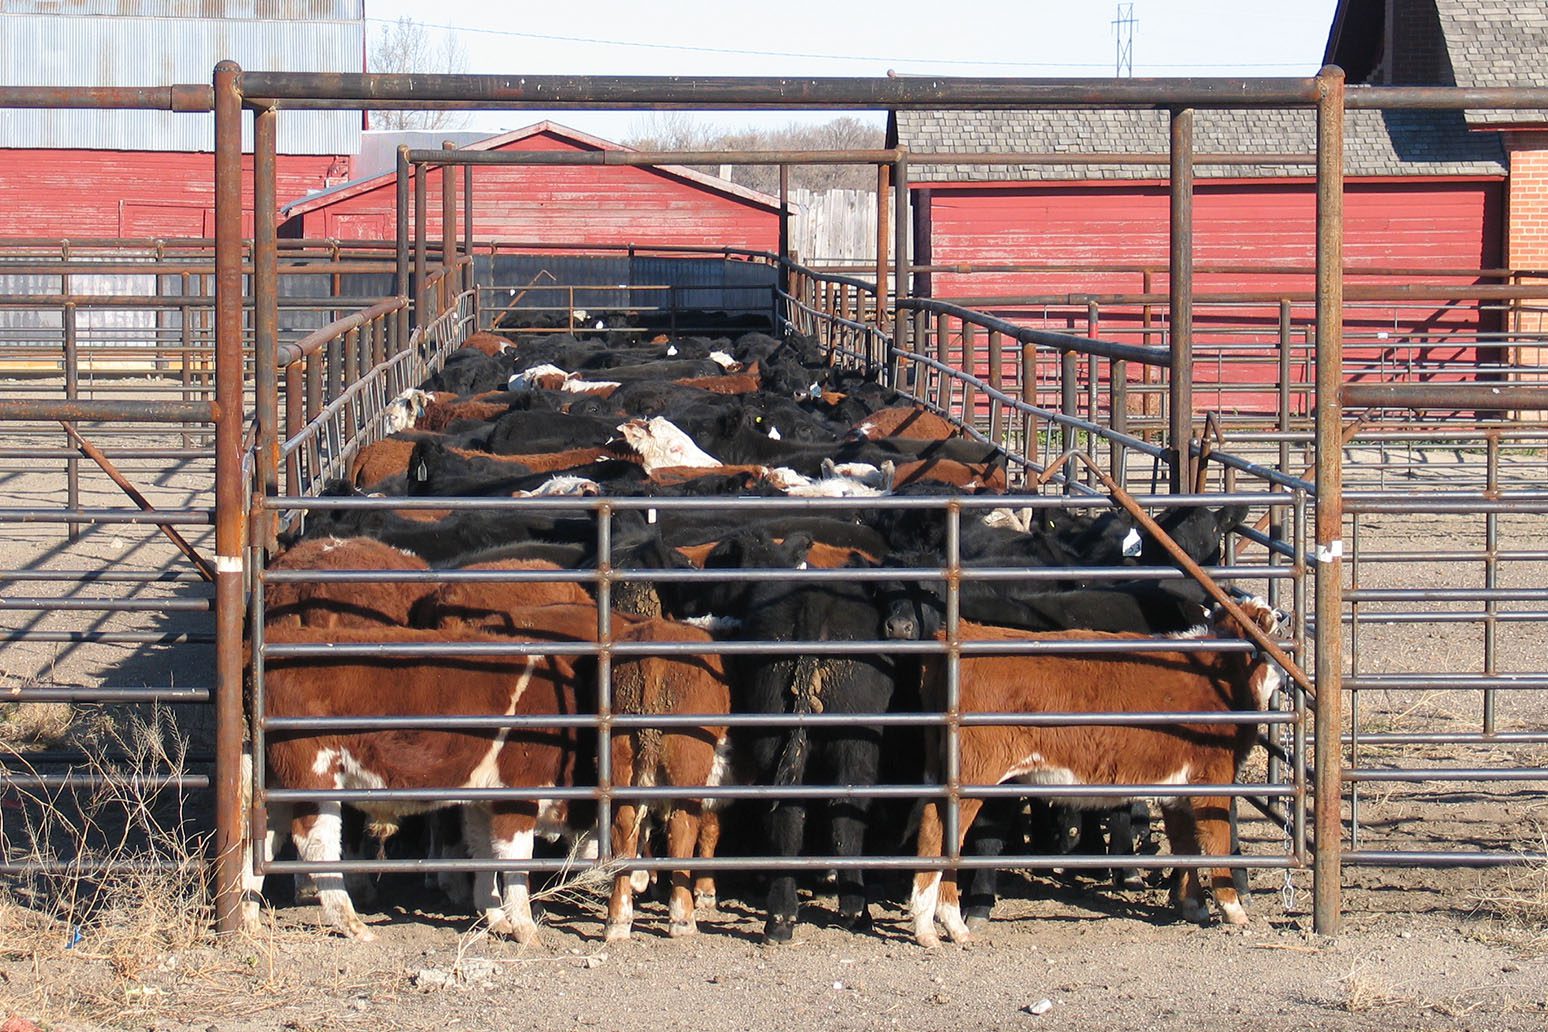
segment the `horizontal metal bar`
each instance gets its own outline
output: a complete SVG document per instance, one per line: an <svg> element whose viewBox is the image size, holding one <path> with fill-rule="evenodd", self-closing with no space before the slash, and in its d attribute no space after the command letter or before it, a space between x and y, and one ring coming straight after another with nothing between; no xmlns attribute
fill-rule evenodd
<svg viewBox="0 0 1548 1032"><path fill-rule="evenodd" d="M550 800L576 801L596 799L600 790L592 786L544 786L515 788L311 789L269 788L264 795L272 803L292 803L336 800L346 803L434 803L446 806L475 802ZM913 799L945 796L945 786L917 785L802 785L757 785L713 786L611 786L611 797L646 801L661 800L809 799L826 801L840 799ZM1292 785L1232 784L1041 785L960 785L959 792L965 798L1171 798L1181 796L1230 796L1291 797L1299 791Z"/></svg>
<svg viewBox="0 0 1548 1032"><path fill-rule="evenodd" d="M1548 852L1493 852L1477 851L1467 852L1366 850L1345 850L1342 855L1342 862L1349 866L1424 867L1465 867L1504 866L1520 864L1541 865L1548 862Z"/></svg>
<svg viewBox="0 0 1548 1032"><path fill-rule="evenodd" d="M1548 385L1519 383L1347 383L1341 388L1345 407L1492 410L1522 410L1539 411L1548 410Z"/></svg>
<svg viewBox="0 0 1548 1032"><path fill-rule="evenodd" d="M729 509L743 512L807 510L864 512L882 509L944 510L954 508L969 510L1004 508L1062 509L1069 508L1116 508L1108 496L1008 495L888 496L860 498L727 497L723 496L682 497L601 496L520 498L498 497L321 497L285 495L253 500L271 509L405 510L416 509L529 509L535 512L575 510L593 511L605 507L618 511L702 512ZM1135 502L1146 507L1185 508L1241 504L1256 505L1286 505L1285 493L1264 491L1209 494L1134 494Z"/></svg>
<svg viewBox="0 0 1548 1032"><path fill-rule="evenodd" d="M0 523L51 523L108 524L120 525L129 524L153 526L164 525L209 525L214 523L213 510L154 511L123 509L42 509L0 508Z"/></svg>
<svg viewBox="0 0 1548 1032"><path fill-rule="evenodd" d="M1382 86L1350 85L1345 93L1345 107L1350 110L1365 109L1393 110L1404 109L1447 110L1485 109L1514 110L1548 108L1548 88L1516 86L1507 87Z"/></svg>
<svg viewBox="0 0 1548 1032"><path fill-rule="evenodd" d="M64 643L143 644L205 644L214 642L213 634L201 634L178 632L86 631L12 631L0 633L0 643L31 642Z"/></svg>
<svg viewBox="0 0 1548 1032"><path fill-rule="evenodd" d="M168 401L31 399L0 399L0 421L39 420L62 420L78 422L147 422L170 423L214 423L218 411L213 401L199 402Z"/></svg>
<svg viewBox="0 0 1548 1032"><path fill-rule="evenodd" d="M10 789L27 790L56 790L90 788L118 785L130 780L139 790L152 790L162 788L191 789L205 789L210 787L210 777L202 775L179 775L152 773L132 770L118 772L53 774L19 773L0 771L0 784Z"/></svg>
<svg viewBox="0 0 1548 1032"><path fill-rule="evenodd" d="M196 572L176 570L148 571L114 571L98 569L30 569L26 570L0 570L0 582L54 582L74 584L91 583L182 583L186 582L205 583Z"/></svg>
<svg viewBox="0 0 1548 1032"><path fill-rule="evenodd" d="M1011 322L949 302L922 298L899 298L897 304L898 309L923 311L947 315L1002 334L1024 343L1031 343L1060 350L1160 367L1169 364L1169 351L1163 348L1121 344L1031 328Z"/></svg>
<svg viewBox="0 0 1548 1032"><path fill-rule="evenodd" d="M276 732L369 731L424 729L449 730L493 730L511 728L596 728L600 718L596 714L552 715L465 715L290 717L263 717L263 729ZM615 714L607 719L616 732L635 728L943 726L949 721L942 713L893 713L871 714L829 713L742 713L722 714ZM1298 718L1294 712L1222 712L1218 711L1136 712L962 713L958 721L964 726L1169 726L1181 724L1294 724Z"/></svg>
<svg viewBox="0 0 1548 1032"><path fill-rule="evenodd" d="M117 460L148 460L157 459L186 461L213 458L213 449L158 449L136 448L110 448L101 450L106 458ZM81 454L76 448L38 446L30 448L24 447L0 448L0 459L59 459L78 458Z"/></svg>
<svg viewBox="0 0 1548 1032"><path fill-rule="evenodd" d="M212 689L205 688L84 688L62 687L22 687L6 689L5 702L76 702L188 704L209 702L213 697ZM27 636L16 640L34 640Z"/></svg>
<svg viewBox="0 0 1548 1032"><path fill-rule="evenodd" d="M68 597L0 596L0 611L14 610L141 612L213 612L213 596L201 599L90 598Z"/></svg>
<svg viewBox="0 0 1548 1032"><path fill-rule="evenodd" d="M1134 868L1198 868L1300 869L1306 862L1289 856L1231 854L1226 856L1151 854L1147 855L1103 856L1059 855L1022 855L943 857L889 856L850 857L824 856L777 857L765 856L696 858L690 861L661 858L617 858L612 862L621 870L679 870L688 865L696 872L772 869L799 871L851 870L1024 869L1057 868L1085 869ZM266 874L332 873L413 874L436 871L463 872L495 871L570 872L586 870L598 865L573 859L489 860L441 858L433 859L354 860L331 862L290 860L265 862L255 865L256 872Z"/></svg>
<svg viewBox="0 0 1548 1032"><path fill-rule="evenodd" d="M1540 514L1548 513L1548 491L1507 491L1492 499L1482 494L1451 492L1438 492L1434 494L1385 494L1360 490L1345 492L1345 514L1393 514L1416 515L1512 513Z"/></svg>
<svg viewBox="0 0 1548 1032"><path fill-rule="evenodd" d="M9 108L154 110L181 112L205 112L213 110L213 88L209 83L137 87L119 86L0 86L0 109Z"/></svg>
<svg viewBox="0 0 1548 1032"><path fill-rule="evenodd" d="M1548 768L1521 768L1511 769L1489 768L1435 768L1419 770L1414 769L1352 768L1343 771L1341 775L1345 782L1488 782L1541 781L1548 780Z"/></svg>
<svg viewBox="0 0 1548 1032"><path fill-rule="evenodd" d="M419 103L438 107L627 109L664 107L758 109L852 108L1010 108L1023 106L1252 107L1310 106L1318 98L1315 78L1222 78L1064 79L916 77L773 77L382 74L244 71L238 75L238 88L246 99L282 101L281 107L391 109Z"/></svg>
<svg viewBox="0 0 1548 1032"><path fill-rule="evenodd" d="M688 641L616 642L606 645L588 641L479 641L411 642L341 642L297 644L266 642L261 652L269 658L366 658L388 656L415 657L535 656L595 655L606 651L616 658L659 655L833 655L942 654L948 646L940 640L914 641L734 641L692 642ZM1045 638L1041 639L964 639L956 646L963 656L1014 656L1038 654L1087 655L1162 652L1191 653L1200 652L1251 653L1254 644L1240 639L1180 639L1154 638L1078 639Z"/></svg>
<svg viewBox="0 0 1548 1032"><path fill-rule="evenodd" d="M1548 601L1548 588L1346 588L1343 597L1346 602L1451 602L1474 601Z"/></svg>
<svg viewBox="0 0 1548 1032"><path fill-rule="evenodd" d="M1353 734L1346 732L1342 737L1343 743L1357 742L1361 745L1454 744L1471 744L1493 746L1516 744L1548 744L1548 731L1538 732L1531 731L1459 732L1360 732Z"/></svg>
<svg viewBox="0 0 1548 1032"><path fill-rule="evenodd" d="M1474 674L1427 674L1413 673L1346 674L1342 680L1345 691L1362 690L1412 689L1446 690L1467 690L1548 689L1548 674L1496 674L1492 675Z"/></svg>

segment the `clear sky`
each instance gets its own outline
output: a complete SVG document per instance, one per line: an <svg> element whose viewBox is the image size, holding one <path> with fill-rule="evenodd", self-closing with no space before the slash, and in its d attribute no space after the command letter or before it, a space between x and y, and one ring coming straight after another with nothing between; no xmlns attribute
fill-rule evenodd
<svg viewBox="0 0 1548 1032"><path fill-rule="evenodd" d="M875 0L781 0L777 2L662 0L480 0L365 0L369 33L402 16L457 36L472 73L700 75L855 76L901 74L1061 77L1114 75L1116 55L1113 0ZM1134 76L1256 76L1312 74L1320 64L1336 0L1134 0L1133 67ZM626 112L556 112L554 119L613 140L630 134L642 116ZM469 127L493 131L534 122L546 114L508 111L473 115ZM798 117L788 112L705 115L721 126L785 124Z"/></svg>

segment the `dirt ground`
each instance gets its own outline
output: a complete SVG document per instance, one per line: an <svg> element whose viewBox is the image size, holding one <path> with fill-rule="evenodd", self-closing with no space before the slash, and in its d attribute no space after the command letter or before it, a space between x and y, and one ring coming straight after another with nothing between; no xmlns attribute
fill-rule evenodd
<svg viewBox="0 0 1548 1032"><path fill-rule="evenodd" d="M1134 893L1045 873L1012 876L991 924L975 942L928 952L912 944L897 897L874 905L876 931L857 935L833 925L830 895L803 895L803 922L791 946L764 947L757 884L731 880L695 939L667 939L663 904L643 903L633 942L602 943L600 898L573 890L546 901L543 938L532 948L494 939L405 877L381 883L382 902L362 909L380 940L355 944L318 929L318 908L281 901L263 934L215 942L203 929L196 888L152 878L116 888L106 917L85 928L41 917L26 894L0 902L0 1022L12 1014L58 1029L259 1030L635 1027L672 1028L1150 1029L1544 1029L1548 1021L1548 874L1541 866L1495 869L1353 868L1346 873L1345 929L1333 939L1310 934L1310 875L1265 871L1254 872L1248 929L1196 928L1174 918L1160 886ZM1366 784L1359 789L1359 848L1543 850L1548 807L1541 781L1466 781ZM208 685L209 648L28 642L4 645L0 690L21 685ZM6 524L0 544L0 568L188 569L151 528L96 526L71 543L55 524ZM1351 658L1358 672L1467 672L1482 670L1482 637L1477 625L1362 625ZM1356 701L1362 731L1420 732L1478 729L1483 716L1480 692L1363 691ZM1355 746L1361 767L1548 767L1544 746L1450 744ZM1367 553L1423 547L1482 548L1482 517L1362 517L1360 544ZM6 613L6 628L134 630L172 636L207 631L209 615L193 610L106 615L48 610ZM1364 564L1353 574L1363 586L1479 586L1481 563ZM189 583L55 585L0 580L0 597L60 595L199 600L209 591ZM197 499L208 469L145 461L122 464L161 506ZM1502 623L1495 665L1501 671L1541 672L1548 624ZM58 472L0 462L0 505L58 505ZM1521 688L1497 693L1494 713L1500 729L1548 731L1548 695ZM59 723L26 717L13 706L4 716L10 748L33 750ZM1542 516L1501 519L1503 547L1542 547ZM1282 848L1282 833L1265 821L1244 824L1246 852ZM177 724L194 739L190 767L201 772L203 708L183 707ZM1542 586L1542 563L1514 563L1502 570L1501 585ZM101 475L82 474L87 505L125 504ZM8 851L15 843L15 808L0 808ZM103 716L74 713L75 728Z"/></svg>

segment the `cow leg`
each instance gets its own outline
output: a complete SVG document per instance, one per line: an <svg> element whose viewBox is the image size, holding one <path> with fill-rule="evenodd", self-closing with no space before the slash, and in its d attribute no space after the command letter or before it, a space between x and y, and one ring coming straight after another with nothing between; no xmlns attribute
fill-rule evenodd
<svg viewBox="0 0 1548 1032"><path fill-rule="evenodd" d="M609 905L605 936L608 941L629 939L633 917L633 871L621 871L615 878ZM611 834L613 855L617 859L624 860L638 855L640 830L643 814L640 808L630 804L620 803L615 806Z"/></svg>
<svg viewBox="0 0 1548 1032"><path fill-rule="evenodd" d="M1206 855L1225 857L1230 855L1230 821L1231 797L1203 797L1193 800L1201 852ZM1220 867L1211 871L1211 889L1224 921L1234 925L1246 925L1249 919L1237 893L1232 868Z"/></svg>
<svg viewBox="0 0 1548 1032"><path fill-rule="evenodd" d="M974 828L974 834L967 839L966 848L971 856L998 857L1004 853L1006 842L1014 825L1015 810L1020 804L1019 800L994 799L987 801ZM971 872L967 891L963 899L963 914L969 930L977 930L988 923L997 894L997 882L998 870L994 868L978 868Z"/></svg>
<svg viewBox="0 0 1548 1032"><path fill-rule="evenodd" d="M511 870L502 872L504 890L500 898L500 921L491 920L491 931L509 935L524 945L536 942L537 928L531 912L527 870ZM533 855L536 815L532 807L517 811L497 810L490 814L490 847L493 857L498 860L529 861Z"/></svg>
<svg viewBox="0 0 1548 1032"><path fill-rule="evenodd" d="M292 834L299 858L309 862L335 863L341 860L342 812L340 803L331 801L297 807L292 820ZM362 941L373 941L375 936L358 917L346 888L343 875L337 872L314 874L314 880L318 888L318 899L328 923L352 937Z"/></svg>
<svg viewBox="0 0 1548 1032"><path fill-rule="evenodd" d="M1134 804L1125 804L1109 811L1107 849L1108 855L1117 857L1134 855ZM1114 885L1119 888L1136 889L1143 887L1138 870L1131 868L1114 868L1109 873Z"/></svg>
<svg viewBox="0 0 1548 1032"><path fill-rule="evenodd" d="M1241 853L1238 809L1242 799L1233 796L1230 801L1230 836L1229 851L1231 855L1238 857ZM1248 894L1248 869L1241 867L1232 867L1232 881L1240 899L1245 899Z"/></svg>
<svg viewBox="0 0 1548 1032"><path fill-rule="evenodd" d="M1162 807L1165 829L1173 853L1180 855L1199 855L1198 833L1192 800L1178 798L1164 801ZM1172 893L1173 898L1186 920L1201 924L1208 923L1208 909L1204 901L1199 869L1192 867L1180 868Z"/></svg>
<svg viewBox="0 0 1548 1032"><path fill-rule="evenodd" d="M954 941L961 942L971 938L971 933L961 913L957 870L949 870L943 874L936 911L936 915ZM959 829L958 850L960 855L961 845L965 840L983 803L982 799L962 799L959 804Z"/></svg>
<svg viewBox="0 0 1548 1032"><path fill-rule="evenodd" d="M673 810L668 823L668 851L673 859L692 860L700 834L700 821L699 804L684 801ZM697 933L694 896L690 888L692 871L684 869L674 869L671 874L672 889L669 907L669 935L675 938Z"/></svg>
<svg viewBox="0 0 1548 1032"><path fill-rule="evenodd" d="M248 842L244 856L242 918L245 929L254 933L260 928L264 876L255 872L258 863L266 863L274 858L279 829L290 820L290 807L285 804L271 804L268 810L268 822L260 840Z"/></svg>
<svg viewBox="0 0 1548 1032"><path fill-rule="evenodd" d="M909 902L909 912L916 942L927 948L935 948L941 945L933 924L943 873L938 870L916 872ZM916 855L921 858L934 858L942 855L943 828L938 803L928 799L923 805L919 820Z"/></svg>
<svg viewBox="0 0 1548 1032"><path fill-rule="evenodd" d="M936 947L941 943L934 929L934 921L939 918L953 940L960 942L970 938L970 931L962 918L955 871L921 871L916 876L910 900L910 912L916 940L921 946ZM922 858L943 856L944 829L939 802L931 800L924 804L919 823L917 855ZM979 799L962 799L959 811L959 845L965 839L982 804Z"/></svg>
<svg viewBox="0 0 1548 1032"><path fill-rule="evenodd" d="M768 894L765 941L772 943L789 942L793 937L798 911L795 876L791 873L783 870L773 873ZM800 853L804 839L806 808L799 800L783 800L776 803L769 817L769 839L775 856L794 857Z"/></svg>
<svg viewBox="0 0 1548 1032"><path fill-rule="evenodd" d="M712 859L716 854L720 832L720 823L718 811L705 807L700 814L698 850L698 857ZM708 872L701 872L694 881L694 907L709 910L715 910L718 904L716 883L713 874Z"/></svg>
<svg viewBox="0 0 1548 1032"><path fill-rule="evenodd" d="M855 931L865 931L871 929L871 921L864 884L864 875L862 869L845 867L837 871L836 884L839 920L845 927ZM831 820L831 828L835 855L839 857L858 857L862 855L867 813L866 800L840 802L834 808ZM840 781L840 783L875 783L874 779L869 782Z"/></svg>

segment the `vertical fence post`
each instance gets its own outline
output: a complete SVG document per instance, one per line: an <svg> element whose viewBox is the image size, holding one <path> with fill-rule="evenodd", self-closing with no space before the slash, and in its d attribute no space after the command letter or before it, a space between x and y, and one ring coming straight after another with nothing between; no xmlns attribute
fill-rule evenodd
<svg viewBox="0 0 1548 1032"><path fill-rule="evenodd" d="M1192 481L1190 474L1191 458L1189 446L1192 421L1192 383L1193 207L1193 111L1189 107L1171 110L1170 131L1170 210L1169 319L1171 354L1169 392L1169 446L1172 457L1170 490L1175 493L1186 491Z"/></svg>
<svg viewBox="0 0 1548 1032"><path fill-rule="evenodd" d="M875 325L881 325L888 305L889 292L887 280L888 266L888 235L890 168L885 162L877 162L876 245L876 298Z"/></svg>
<svg viewBox="0 0 1548 1032"><path fill-rule="evenodd" d="M222 61L214 69L215 133L215 270L216 310L215 387L216 402L215 495L216 579L215 590L215 690L216 700L214 898L217 930L227 934L240 929L243 846L240 772L242 751L243 500L242 467L243 402L242 103L238 83L240 68L232 61Z"/></svg>
<svg viewBox="0 0 1548 1032"><path fill-rule="evenodd" d="M409 184L410 167L408 161L408 147L401 146L397 149L395 202L396 208L396 233L394 293L397 297L411 297L409 278ZM409 309L403 308L397 314L397 339L393 348L394 354L405 345L409 337Z"/></svg>
<svg viewBox="0 0 1548 1032"><path fill-rule="evenodd" d="M1078 418L1078 357L1073 350L1065 350L1060 353L1060 413L1067 419ZM1068 452L1076 447L1078 439L1075 427L1067 422L1061 425L1060 448L1061 453ZM1076 477L1075 461L1071 459L1064 464L1064 493L1073 493Z"/></svg>
<svg viewBox="0 0 1548 1032"><path fill-rule="evenodd" d="M1317 144L1316 277L1317 360L1315 541L1316 545L1315 613L1316 617L1315 674L1315 851L1313 864L1314 928L1319 934L1334 935L1341 925L1342 776L1341 739L1343 705L1342 684L1342 482L1343 184L1344 72L1333 65L1318 73Z"/></svg>
<svg viewBox="0 0 1548 1032"><path fill-rule="evenodd" d="M902 309L896 305L896 299L911 295L908 279L908 261L909 247L907 231L908 197L908 180L907 147L897 147L895 161L892 168L893 201L892 212L894 239L892 296L894 300L893 330L895 348L902 348L906 339L907 317ZM898 388L896 382L887 386Z"/></svg>
<svg viewBox="0 0 1548 1032"><path fill-rule="evenodd" d="M463 165L463 243L462 254L471 260L473 253L473 165ZM467 288L472 289L473 285L470 281ZM472 273L470 265L470 277Z"/></svg>
<svg viewBox="0 0 1548 1032"><path fill-rule="evenodd" d="M65 370L65 397L74 402L79 396L79 366L76 304L68 300L61 311ZM79 460L73 456L66 460L67 484L67 506L72 512L80 508L79 484ZM72 542L78 538L81 524L72 522L68 524L67 535ZM67 436L67 444L73 443Z"/></svg>
<svg viewBox="0 0 1548 1032"><path fill-rule="evenodd" d="M413 285L413 325L417 328L423 328L428 321L425 310L426 294L427 175L428 167L421 162L412 166L413 190L413 246L414 262Z"/></svg>
<svg viewBox="0 0 1548 1032"><path fill-rule="evenodd" d="M442 213L441 242L442 251L441 262L443 273L443 293L448 302L456 292L451 281L451 271L457 259L457 248L456 225L457 219L455 165L441 165ZM441 147L446 150L456 149L452 140L444 140Z"/></svg>
<svg viewBox="0 0 1548 1032"><path fill-rule="evenodd" d="M254 256L252 285L254 297L254 382L257 423L256 492L262 499L275 495L278 486L279 444L277 361L278 327L276 141L276 111L267 109L254 112ZM251 538L267 549L276 548L276 513L254 505Z"/></svg>

